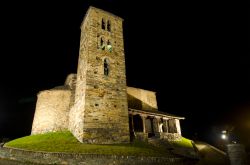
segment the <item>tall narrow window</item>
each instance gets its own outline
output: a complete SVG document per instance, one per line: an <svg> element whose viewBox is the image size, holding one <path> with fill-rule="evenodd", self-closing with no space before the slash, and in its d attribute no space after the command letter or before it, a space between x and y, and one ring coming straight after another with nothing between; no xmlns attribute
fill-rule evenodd
<svg viewBox="0 0 250 165"><path fill-rule="evenodd" d="M107 48L109 52L112 52L112 45L110 41L108 40L107 44Z"/></svg>
<svg viewBox="0 0 250 165"><path fill-rule="evenodd" d="M106 29L105 26L106 28L105 21L106 20L102 19L102 23L101 26L102 24L102 29L106 30L104 29Z"/></svg>
<svg viewBox="0 0 250 165"><path fill-rule="evenodd" d="M103 38L101 38L100 43L100 47L103 51L105 48L105 46Z"/></svg>
<svg viewBox="0 0 250 165"><path fill-rule="evenodd" d="M111 23L109 19L107 22L107 29L110 33L111 31Z"/></svg>
<svg viewBox="0 0 250 165"><path fill-rule="evenodd" d="M106 57L104 60L104 75L108 76L109 74L109 61Z"/></svg>

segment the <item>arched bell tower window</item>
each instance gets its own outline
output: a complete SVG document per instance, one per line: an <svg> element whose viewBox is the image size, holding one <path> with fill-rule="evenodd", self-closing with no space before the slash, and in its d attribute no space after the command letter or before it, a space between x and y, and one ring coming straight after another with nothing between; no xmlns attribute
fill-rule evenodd
<svg viewBox="0 0 250 165"><path fill-rule="evenodd" d="M107 76L109 75L109 70L110 72L109 65L109 61L106 57L104 60L104 75Z"/></svg>
<svg viewBox="0 0 250 165"><path fill-rule="evenodd" d="M105 25L105 21L106 20L102 19L102 24L101 22L102 28L103 29L105 30L106 26Z"/></svg>
<svg viewBox="0 0 250 165"><path fill-rule="evenodd" d="M110 33L111 31L111 23L109 19L107 22L107 29Z"/></svg>
<svg viewBox="0 0 250 165"><path fill-rule="evenodd" d="M100 46L103 51L105 48L105 46L103 38L101 38L100 42Z"/></svg>
<svg viewBox="0 0 250 165"><path fill-rule="evenodd" d="M112 45L110 41L108 40L107 44L107 48L109 52L112 52Z"/></svg>

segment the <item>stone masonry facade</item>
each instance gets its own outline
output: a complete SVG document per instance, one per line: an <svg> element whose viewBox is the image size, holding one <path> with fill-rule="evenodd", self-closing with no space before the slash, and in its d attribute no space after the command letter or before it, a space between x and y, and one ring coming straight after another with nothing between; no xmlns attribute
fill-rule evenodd
<svg viewBox="0 0 250 165"><path fill-rule="evenodd" d="M68 75L64 85L52 89L39 92L37 102L35 114L32 127L32 134L38 134L42 133L69 130L80 142L102 144L125 143L130 142L131 134L134 130L134 123L131 124L132 121L141 122L142 128L135 128L146 135L147 131L145 122L153 124L147 127L151 127L154 135L158 133L152 129L156 126L160 131L160 119L158 125L154 125L154 117L156 116L169 119L173 119L175 125L170 126L175 128L176 131L172 132L181 136L179 123L179 119L183 118L158 111L157 102L155 92L130 87L126 87L125 60L122 22L124 21L119 17L98 8L90 7L87 12L81 27L81 31L78 66L77 73ZM132 114L138 114L145 117L140 121L135 118L131 121L130 120Z"/></svg>
<svg viewBox="0 0 250 165"><path fill-rule="evenodd" d="M81 27L80 53L79 58L77 75L75 99L75 103L70 112L69 129L75 135L79 141L83 142L98 143L129 142L129 136L128 121L126 88L125 67L125 61L123 44L122 25L122 19L106 12L95 8L90 8ZM108 67L108 74L104 74L104 67ZM108 50L108 44L112 46L112 50ZM108 31L108 21L110 28ZM102 27L104 23L104 28Z"/></svg>

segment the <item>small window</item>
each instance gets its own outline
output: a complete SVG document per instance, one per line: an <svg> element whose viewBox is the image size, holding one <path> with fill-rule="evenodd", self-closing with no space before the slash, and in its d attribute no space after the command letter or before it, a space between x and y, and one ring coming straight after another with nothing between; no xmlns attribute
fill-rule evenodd
<svg viewBox="0 0 250 165"><path fill-rule="evenodd" d="M106 28L105 21L106 20L102 19L102 23L101 26L102 24L102 29L106 30L104 29L106 29L105 26Z"/></svg>
<svg viewBox="0 0 250 165"><path fill-rule="evenodd" d="M112 52L112 46L110 41L108 40L107 44L107 48L109 52Z"/></svg>
<svg viewBox="0 0 250 165"><path fill-rule="evenodd" d="M106 57L104 60L104 75L108 76L109 74L109 61Z"/></svg>
<svg viewBox="0 0 250 165"><path fill-rule="evenodd" d="M105 48L105 46L103 38L101 38L100 43L100 47L103 51Z"/></svg>
<svg viewBox="0 0 250 165"><path fill-rule="evenodd" d="M110 33L111 31L111 23L109 19L107 22L107 29Z"/></svg>

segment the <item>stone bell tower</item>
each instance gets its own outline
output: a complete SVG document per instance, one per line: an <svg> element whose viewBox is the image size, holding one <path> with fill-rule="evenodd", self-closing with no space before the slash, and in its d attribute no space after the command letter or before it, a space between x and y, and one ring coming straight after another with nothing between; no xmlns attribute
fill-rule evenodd
<svg viewBox="0 0 250 165"><path fill-rule="evenodd" d="M90 7L87 12L81 27L80 50L79 55L77 75L75 97L75 101L74 105L70 111L69 124L69 129L79 141L83 142L92 143L108 144L117 143L125 143L129 142L129 130L128 111L126 87L125 62L122 24L123 20L117 16L97 8Z"/></svg>

